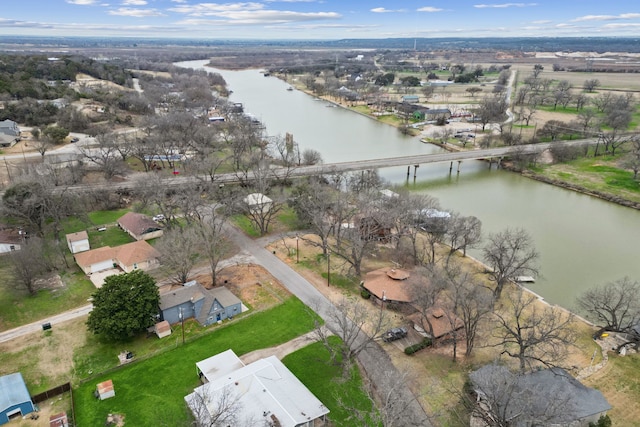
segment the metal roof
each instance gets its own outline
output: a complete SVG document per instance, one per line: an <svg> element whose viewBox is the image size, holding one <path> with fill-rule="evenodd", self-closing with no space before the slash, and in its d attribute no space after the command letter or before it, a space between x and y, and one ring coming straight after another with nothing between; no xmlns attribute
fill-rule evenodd
<svg viewBox="0 0 640 427"><path fill-rule="evenodd" d="M13 406L21 404L25 402L31 402L31 398L21 373L14 373L0 377L0 412L5 410Z"/></svg>
<svg viewBox="0 0 640 427"><path fill-rule="evenodd" d="M276 356L270 356L234 370L223 375L219 375L217 379L195 389L193 393L184 398L190 406L196 404L198 398L196 394L212 397L219 393L235 393L239 398L242 405L242 418L257 420L277 420L282 427L292 427L303 424L327 414L329 410L288 370ZM229 350L219 355L225 360L236 355ZM215 408L215 397L212 404Z"/></svg>

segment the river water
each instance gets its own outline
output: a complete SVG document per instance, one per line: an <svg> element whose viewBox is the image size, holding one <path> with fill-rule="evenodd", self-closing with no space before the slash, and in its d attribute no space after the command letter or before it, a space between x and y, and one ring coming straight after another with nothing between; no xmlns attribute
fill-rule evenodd
<svg viewBox="0 0 640 427"><path fill-rule="evenodd" d="M640 263L638 259L638 245L640 241L640 212L587 196L524 178L517 174L489 168L486 162L468 161L461 164L461 173L449 173L449 164L422 165L413 180L414 167L407 181L407 167L381 169L379 175L394 184L406 185L413 191L427 193L438 198L443 208L478 217L483 222L483 233L496 232L509 227L523 227L533 236L540 258L539 262L541 277L528 287L550 302L572 309L576 296L591 287L626 276L640 281ZM326 163L437 152L441 148L420 142L418 137L403 136L394 128L353 112L340 108L327 107L328 103L297 91L287 91L289 84L273 77L265 77L257 70L230 71L214 70L223 75L233 93L229 100L243 103L245 110L262 121L269 136L291 133L301 149L311 148L320 152ZM175 65L194 68L202 68L207 61L186 61ZM472 250L471 254L481 259L480 250Z"/></svg>

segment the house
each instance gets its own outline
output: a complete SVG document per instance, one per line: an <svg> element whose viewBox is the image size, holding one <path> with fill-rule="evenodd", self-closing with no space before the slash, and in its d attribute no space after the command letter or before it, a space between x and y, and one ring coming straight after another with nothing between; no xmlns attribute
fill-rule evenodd
<svg viewBox="0 0 640 427"><path fill-rule="evenodd" d="M195 280L184 284L182 288L165 293L160 295L160 316L161 320L165 320L170 324L174 324L179 322L184 319L195 318L202 326L207 326L213 323L230 318L242 312L242 304L240 300L225 287L218 287L211 289L207 289Z"/></svg>
<svg viewBox="0 0 640 427"><path fill-rule="evenodd" d="M36 411L21 373L14 373L0 377L0 425L7 423L11 420L20 418L30 413Z"/></svg>
<svg viewBox="0 0 640 427"><path fill-rule="evenodd" d="M271 208L272 203L272 199L261 193L250 193L243 199L249 210L252 213L258 214L263 213L268 213Z"/></svg>
<svg viewBox="0 0 640 427"><path fill-rule="evenodd" d="M25 236L24 231L11 228L4 228L0 230L0 254L8 253L14 251L21 249L21 245L23 241Z"/></svg>
<svg viewBox="0 0 640 427"><path fill-rule="evenodd" d="M160 253L148 243L142 239L141 241L133 242L115 247L116 253L115 252L114 262L120 269L127 273L140 269L146 271L151 270L159 266Z"/></svg>
<svg viewBox="0 0 640 427"><path fill-rule="evenodd" d="M13 137L17 140L20 140L21 132L19 127L16 122L8 119L3 120L5 121L0 121L0 134L7 135Z"/></svg>
<svg viewBox="0 0 640 427"><path fill-rule="evenodd" d="M83 231L67 234L66 237L68 247L72 254L90 250L90 246L86 230Z"/></svg>
<svg viewBox="0 0 640 427"><path fill-rule="evenodd" d="M184 398L200 425L210 425L212 412L216 411L220 395L230 396L230 401L238 400L240 409L237 414L238 421L237 425L243 425L250 420L254 425L263 420L260 424L284 427L309 427L326 425L326 415L330 412L275 355L245 365L231 349L202 361L196 364L199 375L206 383Z"/></svg>
<svg viewBox="0 0 640 427"><path fill-rule="evenodd" d="M419 102L419 96L417 95L405 95L401 97L402 103L415 103Z"/></svg>
<svg viewBox="0 0 640 427"><path fill-rule="evenodd" d="M463 328L463 321L453 313L445 310L444 308L434 306L427 309L424 313L418 312L408 316L408 320L413 324L413 328L422 336L435 340L446 337L455 331Z"/></svg>
<svg viewBox="0 0 640 427"><path fill-rule="evenodd" d="M596 423L611 407L600 391L585 386L560 368L544 369L524 374L511 373L506 367L497 365L487 365L469 374L473 389L478 398L478 405L475 412L475 417L485 420L489 417L511 420L509 425L516 427L527 427L533 425L546 425L562 427L586 427L591 422Z"/></svg>
<svg viewBox="0 0 640 427"><path fill-rule="evenodd" d="M137 241L112 248L108 246L82 252L75 255L74 257L79 267L88 275L109 269L118 268L127 273L138 269L145 270L150 270L159 266L160 253L145 241Z"/></svg>
<svg viewBox="0 0 640 427"><path fill-rule="evenodd" d="M14 146L18 141L18 140L20 140L15 137L8 135L0 133L0 146L6 148Z"/></svg>
<svg viewBox="0 0 640 427"><path fill-rule="evenodd" d="M146 240L162 236L163 232L162 228L151 218L143 214L132 212L128 212L120 218L117 221L120 228L132 236L136 240Z"/></svg>
<svg viewBox="0 0 640 427"><path fill-rule="evenodd" d="M412 300L412 288L420 283L427 280L417 275L412 276L411 273L405 270L394 268L382 268L370 272L366 274L362 286L365 289L381 303L387 302L394 303L410 303Z"/></svg>
<svg viewBox="0 0 640 427"><path fill-rule="evenodd" d="M434 121L441 120L445 120L449 119L452 115L450 109L436 109L422 108L414 111L412 115L414 119L419 120Z"/></svg>
<svg viewBox="0 0 640 427"><path fill-rule="evenodd" d="M451 214L446 211L442 211L431 208L427 208L413 212L413 218L417 226L422 230L431 233L443 233L446 231L448 223L451 218Z"/></svg>

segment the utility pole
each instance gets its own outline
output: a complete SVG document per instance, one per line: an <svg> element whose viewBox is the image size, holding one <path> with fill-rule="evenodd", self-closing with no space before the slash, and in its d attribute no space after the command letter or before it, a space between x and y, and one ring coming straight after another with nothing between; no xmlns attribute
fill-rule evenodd
<svg viewBox="0 0 640 427"><path fill-rule="evenodd" d="M327 255L327 285L329 288L330 284L330 252L328 252Z"/></svg>
<svg viewBox="0 0 640 427"><path fill-rule="evenodd" d="M179 316L181 321L182 337L182 344L186 343L185 342L184 323L183 309L181 306L180 309Z"/></svg>

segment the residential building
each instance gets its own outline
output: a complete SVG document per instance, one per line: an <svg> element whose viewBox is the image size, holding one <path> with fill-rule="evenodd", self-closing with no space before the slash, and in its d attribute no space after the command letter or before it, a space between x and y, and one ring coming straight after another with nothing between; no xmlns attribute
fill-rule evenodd
<svg viewBox="0 0 640 427"><path fill-rule="evenodd" d="M129 212L118 219L118 225L136 240L147 240L162 236L163 230L161 226L149 217L143 214L133 212Z"/></svg>
<svg viewBox="0 0 640 427"><path fill-rule="evenodd" d="M242 302L225 287L218 287L211 289L207 289L196 281L184 283L183 287L160 295L160 319L165 320L172 324L177 323L184 319L194 318L204 326L230 318L242 312Z"/></svg>
<svg viewBox="0 0 640 427"><path fill-rule="evenodd" d="M0 425L7 423L14 419L18 419L30 413L36 411L21 373L14 373L0 377Z"/></svg>
<svg viewBox="0 0 640 427"><path fill-rule="evenodd" d="M213 413L217 412L217 399L224 394L230 400L238 399L240 410L236 414L239 426L249 422L254 425L260 424L284 427L317 427L326 425L326 415L330 412L277 357L271 356L245 365L231 349L197 363L197 371L204 384L185 397L185 401L201 425L209 425Z"/></svg>

